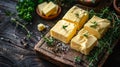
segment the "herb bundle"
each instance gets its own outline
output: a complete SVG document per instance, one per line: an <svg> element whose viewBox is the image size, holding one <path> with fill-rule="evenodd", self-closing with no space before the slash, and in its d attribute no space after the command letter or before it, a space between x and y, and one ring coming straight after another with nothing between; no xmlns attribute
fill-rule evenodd
<svg viewBox="0 0 120 67"><path fill-rule="evenodd" d="M34 12L35 8L35 4L34 0L18 0L18 4L17 4L16 8L18 12L19 17L27 21L31 21L32 19L32 13Z"/></svg>
<svg viewBox="0 0 120 67"><path fill-rule="evenodd" d="M90 54L90 55L87 56L88 61L90 62L89 66L92 67L96 66L97 65L96 60L98 62L101 55L102 57L105 52L103 51L108 51L106 52L111 53L112 46L113 46L115 41L120 37L120 20L117 16L114 11L110 11L110 9L109 8L105 8L103 9L98 13L96 13L92 10L90 10L90 17L93 17L91 16L96 15L102 18L106 18L110 20L111 22L111 27L106 33L103 38L99 39L98 42L98 46L93 49Z"/></svg>

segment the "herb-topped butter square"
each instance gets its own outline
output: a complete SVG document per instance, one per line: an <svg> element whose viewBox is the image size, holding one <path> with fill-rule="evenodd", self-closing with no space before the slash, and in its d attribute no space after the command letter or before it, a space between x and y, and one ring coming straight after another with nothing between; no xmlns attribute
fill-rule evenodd
<svg viewBox="0 0 120 67"><path fill-rule="evenodd" d="M91 34L86 30L85 29L81 29L76 36L72 38L71 43L70 45L72 49L79 51L83 54L88 55L89 53L97 43L97 38Z"/></svg>
<svg viewBox="0 0 120 67"><path fill-rule="evenodd" d="M88 12L76 6L73 6L72 8L68 10L68 11L64 16L62 19L75 23L77 26L78 31L88 19Z"/></svg>
<svg viewBox="0 0 120 67"><path fill-rule="evenodd" d="M69 42L71 39L76 33L77 28L75 24L73 23L71 23L65 20L60 20L55 24L57 25L53 25L55 26L50 30L50 35L55 38L65 43L69 43Z"/></svg>
<svg viewBox="0 0 120 67"><path fill-rule="evenodd" d="M88 31L99 39L100 39L110 26L110 21L106 19L103 19L99 17L95 16L93 16L84 26L85 29L88 30Z"/></svg>

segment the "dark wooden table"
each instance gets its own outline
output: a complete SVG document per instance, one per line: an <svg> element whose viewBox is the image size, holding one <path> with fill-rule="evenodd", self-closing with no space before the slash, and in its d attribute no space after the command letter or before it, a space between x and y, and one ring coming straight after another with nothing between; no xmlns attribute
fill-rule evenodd
<svg viewBox="0 0 120 67"><path fill-rule="evenodd" d="M21 42L24 38L25 40L26 33L20 26L16 26L15 24L10 21L11 17L15 17L17 13L15 8L16 4L16 1L14 0L0 0L0 67L57 67L56 65L49 62L39 57L36 53L33 48L34 48L35 44L41 39L41 36L44 36L49 30L56 22L57 21L62 17L69 8L69 7L65 9L64 8L60 16L57 18L53 20L45 21L47 20L42 19L35 13L33 20L34 21L29 23L32 23L28 26L27 27L32 33L33 31L32 36L33 37L29 40L26 40L27 45L23 45ZM114 67L112 66L116 67L119 67L120 65L120 44L119 46L120 40L115 47L112 54L109 57L103 66L104 67ZM48 28L43 32L39 32L37 29L37 24L40 24L38 23L42 23L48 26ZM6 15L6 12L9 12L13 14L10 16Z"/></svg>

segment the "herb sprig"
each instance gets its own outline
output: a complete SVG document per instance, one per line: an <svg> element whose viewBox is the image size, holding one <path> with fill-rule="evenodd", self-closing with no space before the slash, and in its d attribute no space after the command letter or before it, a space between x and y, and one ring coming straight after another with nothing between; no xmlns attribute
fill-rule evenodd
<svg viewBox="0 0 120 67"><path fill-rule="evenodd" d="M79 18L79 14L77 13L74 15L78 18Z"/></svg>
<svg viewBox="0 0 120 67"><path fill-rule="evenodd" d="M78 56L74 57L74 59L75 63L79 63L78 64L81 62L81 58Z"/></svg>
<svg viewBox="0 0 120 67"><path fill-rule="evenodd" d="M69 26L67 25L63 25L62 28L66 30L66 28Z"/></svg>
<svg viewBox="0 0 120 67"><path fill-rule="evenodd" d="M15 24L21 26L24 30L25 28L25 30L27 33L27 35L26 35L28 39L31 37L31 33L30 32L25 25L21 23L16 19L12 17L11 20L11 22L14 22Z"/></svg>
<svg viewBox="0 0 120 67"><path fill-rule="evenodd" d="M87 38L88 37L88 33L84 33L83 36Z"/></svg>
<svg viewBox="0 0 120 67"><path fill-rule="evenodd" d="M88 61L90 62L89 67L93 67L96 66L97 63L95 62L99 61L100 56L103 56L104 52L102 51L106 51L105 50L109 52L109 53L113 52L110 50L113 48L111 48L114 44L114 43L120 36L120 20L117 16L114 11L111 11L108 7L103 9L98 13L95 13L92 9L90 12L90 17L93 17L91 16L96 15L102 18L106 18L110 20L112 25L112 26L106 33L103 38L99 39L98 42L98 47L96 47L89 53L91 54L87 56Z"/></svg>
<svg viewBox="0 0 120 67"><path fill-rule="evenodd" d="M48 37L44 37L44 41L46 42L48 46L54 46L53 42L54 44L54 38L52 37L46 38Z"/></svg>
<svg viewBox="0 0 120 67"><path fill-rule="evenodd" d="M98 25L96 21L95 21L96 22L90 22L93 24L89 27L96 28Z"/></svg>

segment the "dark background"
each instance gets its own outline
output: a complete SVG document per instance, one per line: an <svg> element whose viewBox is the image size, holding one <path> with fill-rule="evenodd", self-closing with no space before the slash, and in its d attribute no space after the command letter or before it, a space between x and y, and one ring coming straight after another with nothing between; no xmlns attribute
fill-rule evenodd
<svg viewBox="0 0 120 67"><path fill-rule="evenodd" d="M0 67L56 67L56 65L49 62L40 58L36 55L36 53L33 48L34 48L35 44L41 39L41 35L45 35L49 30L56 22L58 20L62 17L69 8L69 7L65 9L64 8L61 14L57 19L49 21L44 21L46 20L42 19L35 13L33 22L28 26L27 27L29 30L33 32L32 38L31 39L26 41L28 44L29 45L25 45L21 44L21 42L24 38L26 36L26 32L18 26L18 27L13 23L10 21L11 17L15 17L17 13L15 8L16 4L16 1L14 0L0 0ZM103 67L120 67L120 44L119 46L120 41L119 39L119 42L118 42L113 50L113 52L108 58L104 64ZM37 31L37 24L39 23L43 23L49 27L43 32L41 32ZM8 11L9 11L13 14L15 15L7 16L6 13Z"/></svg>

